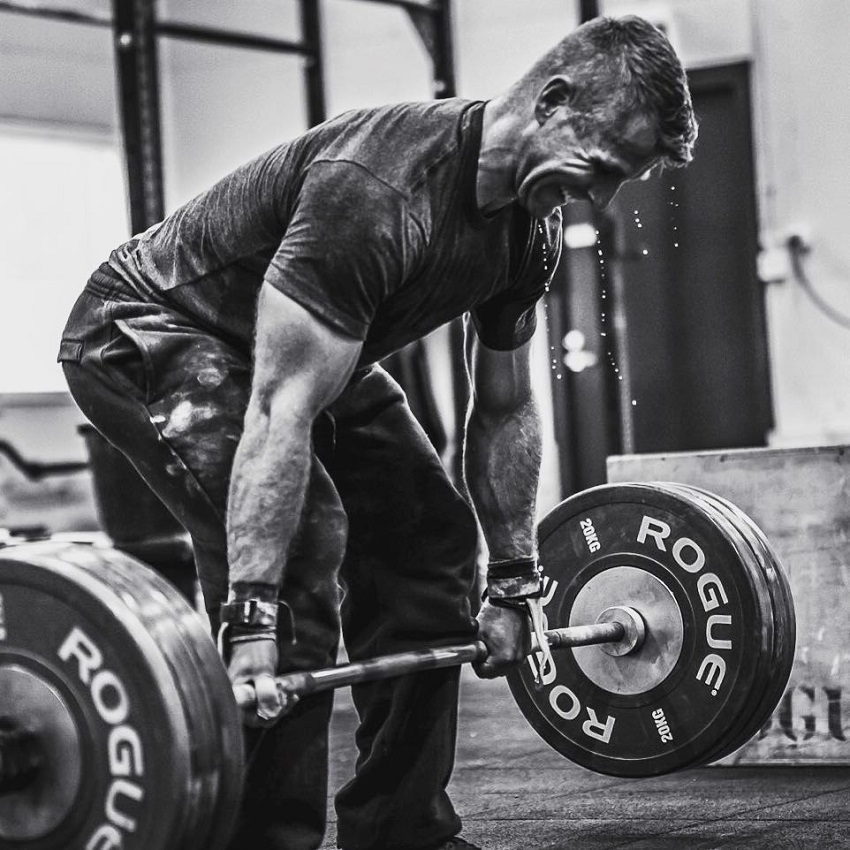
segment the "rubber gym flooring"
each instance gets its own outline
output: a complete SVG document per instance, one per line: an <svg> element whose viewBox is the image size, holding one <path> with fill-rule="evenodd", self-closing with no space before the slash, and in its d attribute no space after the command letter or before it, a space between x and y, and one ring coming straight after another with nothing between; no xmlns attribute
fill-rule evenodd
<svg viewBox="0 0 850 850"><path fill-rule="evenodd" d="M504 680L480 682L467 665L464 669L457 765L449 791L464 822L463 837L487 850L601 850L608 847L635 850L705 850L712 848L768 848L772 850L850 848L850 767L705 767L653 779L625 780L594 774L567 761L538 737L517 709ZM347 690L337 691L332 730L331 786L338 787L352 773L354 757L353 734L355 715ZM324 848L335 848L334 813L329 799L329 829Z"/></svg>

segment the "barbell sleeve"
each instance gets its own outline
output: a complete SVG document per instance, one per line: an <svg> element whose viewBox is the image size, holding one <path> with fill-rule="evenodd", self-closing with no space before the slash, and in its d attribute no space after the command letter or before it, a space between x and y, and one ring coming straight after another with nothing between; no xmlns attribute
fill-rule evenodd
<svg viewBox="0 0 850 850"><path fill-rule="evenodd" d="M37 735L31 730L19 726L7 718L0 718L0 795L19 791L31 783L40 770L43 760L43 755Z"/></svg>
<svg viewBox="0 0 850 850"><path fill-rule="evenodd" d="M298 697L359 683L380 680L431 669L450 667L484 660L489 652L483 641L478 640L470 643L403 652L313 671L299 671L281 675L275 678L279 688ZM615 620L606 622L547 630L545 635L551 649L555 650L598 644L614 644L629 637L629 626ZM256 697L253 685L241 682L232 688L239 708L250 709L256 705ZM538 651L539 645L533 636L531 652ZM622 610L639 617L632 609L622 608Z"/></svg>

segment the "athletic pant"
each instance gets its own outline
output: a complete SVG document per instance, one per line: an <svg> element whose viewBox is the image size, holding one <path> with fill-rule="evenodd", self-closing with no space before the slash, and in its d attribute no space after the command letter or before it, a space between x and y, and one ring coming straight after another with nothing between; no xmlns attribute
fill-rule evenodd
<svg viewBox="0 0 850 850"><path fill-rule="evenodd" d="M290 622L283 607L279 632L280 672L326 666L335 662L341 626L350 659L467 640L476 633L467 598L474 578L476 530L472 513L449 481L438 458L410 411L400 387L377 365L360 371L314 426L311 478L302 516L287 564L280 596L293 614ZM215 633L228 582L225 517L229 477L250 391L250 358L246 352L193 324L188 317L164 305L130 300L124 291L108 298L87 288L77 301L64 332L59 355L74 400L95 427L122 452L190 534L204 600ZM454 762L459 671L453 667L351 688L358 715L356 776L336 794L339 846L351 850L427 848L459 832L460 822L445 791ZM248 769L240 827L231 847L258 850L303 850L320 847L325 829L327 797L327 745L332 693L303 698L291 713L269 730L246 729Z"/></svg>

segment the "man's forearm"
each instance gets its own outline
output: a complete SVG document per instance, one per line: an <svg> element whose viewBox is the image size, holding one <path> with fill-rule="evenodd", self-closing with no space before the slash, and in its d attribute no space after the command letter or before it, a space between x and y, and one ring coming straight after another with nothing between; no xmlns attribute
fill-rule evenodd
<svg viewBox="0 0 850 850"><path fill-rule="evenodd" d="M533 396L512 411L488 414L472 407L467 421L464 460L465 478L489 551L491 561L528 556L536 551L535 509L541 459L541 428L539 415Z"/></svg>
<svg viewBox="0 0 850 850"><path fill-rule="evenodd" d="M311 458L310 427L306 422L293 419L288 422L277 422L273 428L268 417L248 415L244 435L236 454L230 488L227 523L230 585L236 596L275 599L283 577L286 558L302 512L310 471Z"/></svg>

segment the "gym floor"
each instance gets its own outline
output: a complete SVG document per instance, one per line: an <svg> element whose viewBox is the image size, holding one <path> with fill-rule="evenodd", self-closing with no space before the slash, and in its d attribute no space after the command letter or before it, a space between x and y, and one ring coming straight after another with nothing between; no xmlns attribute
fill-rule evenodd
<svg viewBox="0 0 850 850"><path fill-rule="evenodd" d="M601 850L605 848L628 848L632 850L689 850L715 848L795 848L850 848L850 768L820 767L707 767L652 779L625 780L595 774L576 766L555 752L533 731L518 710L504 680L480 682L468 666L464 668L457 764L450 791L464 823L463 836L486 850ZM347 690L337 691L332 732L331 784L334 789L344 782L353 770L355 713ZM329 799L329 831L323 848L335 848L334 813Z"/></svg>

